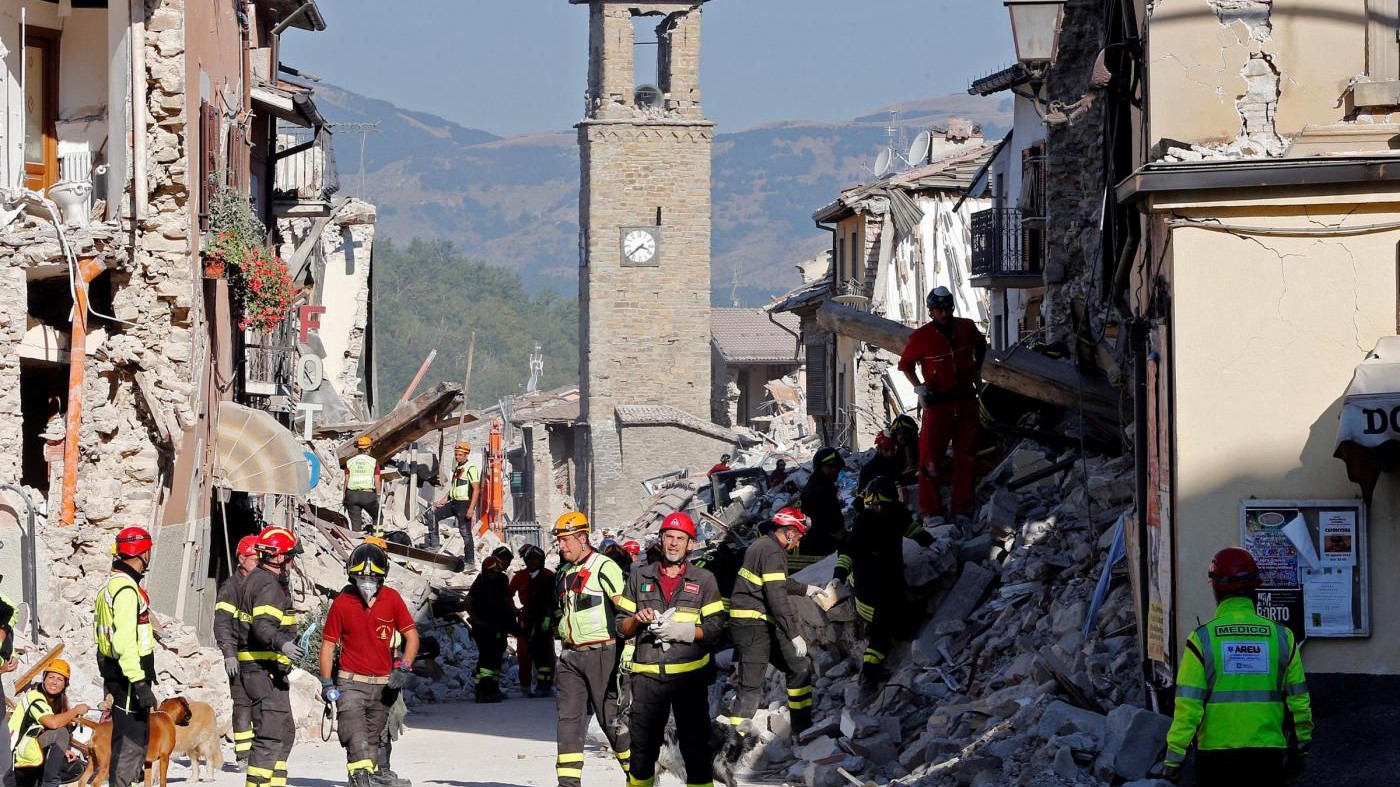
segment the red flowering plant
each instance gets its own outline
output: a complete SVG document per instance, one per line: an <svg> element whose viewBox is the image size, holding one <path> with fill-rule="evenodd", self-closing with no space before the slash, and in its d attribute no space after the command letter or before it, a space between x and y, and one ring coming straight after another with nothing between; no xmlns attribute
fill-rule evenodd
<svg viewBox="0 0 1400 787"><path fill-rule="evenodd" d="M286 264L281 258L261 246L254 246L248 250L237 269L236 281L241 298L243 315L239 329L251 329L266 333L278 327L287 317L299 294L292 280Z"/></svg>

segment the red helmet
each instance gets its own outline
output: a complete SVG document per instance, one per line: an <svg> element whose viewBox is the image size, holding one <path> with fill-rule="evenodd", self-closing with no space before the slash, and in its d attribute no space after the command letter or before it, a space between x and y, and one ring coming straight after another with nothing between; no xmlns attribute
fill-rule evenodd
<svg viewBox="0 0 1400 787"><path fill-rule="evenodd" d="M627 540L622 545L623 550L632 556L635 557L641 554L642 549L640 543L634 540Z"/></svg>
<svg viewBox="0 0 1400 787"><path fill-rule="evenodd" d="M774 525L779 528L784 527L792 527L798 530L799 534L805 536L809 528L808 520L800 510L790 507L779 510L772 518Z"/></svg>
<svg viewBox="0 0 1400 787"><path fill-rule="evenodd" d="M236 554L240 557L252 556L257 554L257 545L258 537L254 535L248 535L243 537L239 540L237 545Z"/></svg>
<svg viewBox="0 0 1400 787"><path fill-rule="evenodd" d="M116 537L114 548L115 554L122 557L133 557L151 551L153 547L153 539L148 531L140 527L128 527L121 530Z"/></svg>
<svg viewBox="0 0 1400 787"><path fill-rule="evenodd" d="M275 526L268 526L257 537L256 548L257 552L265 557L294 553L297 547L297 540L294 534L286 528Z"/></svg>
<svg viewBox="0 0 1400 787"><path fill-rule="evenodd" d="M1241 547L1231 547L1220 550L1213 558L1208 573L1213 587L1218 591L1227 593L1258 588L1260 584L1260 574L1255 560L1251 553Z"/></svg>
<svg viewBox="0 0 1400 787"><path fill-rule="evenodd" d="M877 449L887 448L891 448L895 447L895 443L894 438L890 435L888 431L883 430L876 435L874 444Z"/></svg>
<svg viewBox="0 0 1400 787"><path fill-rule="evenodd" d="M682 532L690 538L694 540L697 536L696 527L691 517L687 514L683 512L674 512L667 516L663 521L660 528L661 533L671 530Z"/></svg>

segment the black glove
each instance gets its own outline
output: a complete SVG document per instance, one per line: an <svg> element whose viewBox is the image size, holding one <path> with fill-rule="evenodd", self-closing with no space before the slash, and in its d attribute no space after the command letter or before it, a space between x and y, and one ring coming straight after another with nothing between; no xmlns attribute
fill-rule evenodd
<svg viewBox="0 0 1400 787"><path fill-rule="evenodd" d="M387 688L393 690L400 690L406 685L409 675L409 670L404 666L400 665L393 670L388 677Z"/></svg>
<svg viewBox="0 0 1400 787"><path fill-rule="evenodd" d="M839 583L843 584L847 583L849 575L849 569L842 566L836 566L833 571L833 578Z"/></svg>
<svg viewBox="0 0 1400 787"><path fill-rule="evenodd" d="M148 681L140 681L131 686L132 711L138 713L153 710L157 704L153 689Z"/></svg>
<svg viewBox="0 0 1400 787"><path fill-rule="evenodd" d="M919 546L926 548L930 547L933 542L933 537L928 531L920 529L916 534L911 537Z"/></svg>

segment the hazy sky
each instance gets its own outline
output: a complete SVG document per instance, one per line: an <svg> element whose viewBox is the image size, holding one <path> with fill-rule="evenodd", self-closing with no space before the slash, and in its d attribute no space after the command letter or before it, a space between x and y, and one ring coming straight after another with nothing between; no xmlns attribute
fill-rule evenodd
<svg viewBox="0 0 1400 787"><path fill-rule="evenodd" d="M1013 57L1008 18L1000 0L713 0L704 9L702 87L707 114L729 131L773 120L840 120L898 102L964 91L970 80L1006 65ZM323 34L291 29L283 36L283 60L350 90L501 135L566 129L581 117L586 83L587 8L561 0L317 0L329 27ZM654 46L639 49L653 58Z"/></svg>

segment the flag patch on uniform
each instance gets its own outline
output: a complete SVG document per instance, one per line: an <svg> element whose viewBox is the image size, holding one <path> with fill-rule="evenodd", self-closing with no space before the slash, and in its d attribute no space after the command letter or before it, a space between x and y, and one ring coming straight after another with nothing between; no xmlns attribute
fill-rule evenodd
<svg viewBox="0 0 1400 787"><path fill-rule="evenodd" d="M654 586L650 583L643 583L640 588L641 592L651 592Z"/></svg>
<svg viewBox="0 0 1400 787"><path fill-rule="evenodd" d="M688 593L699 594L699 587L698 583L690 582L686 582L684 585L684 591Z"/></svg>

